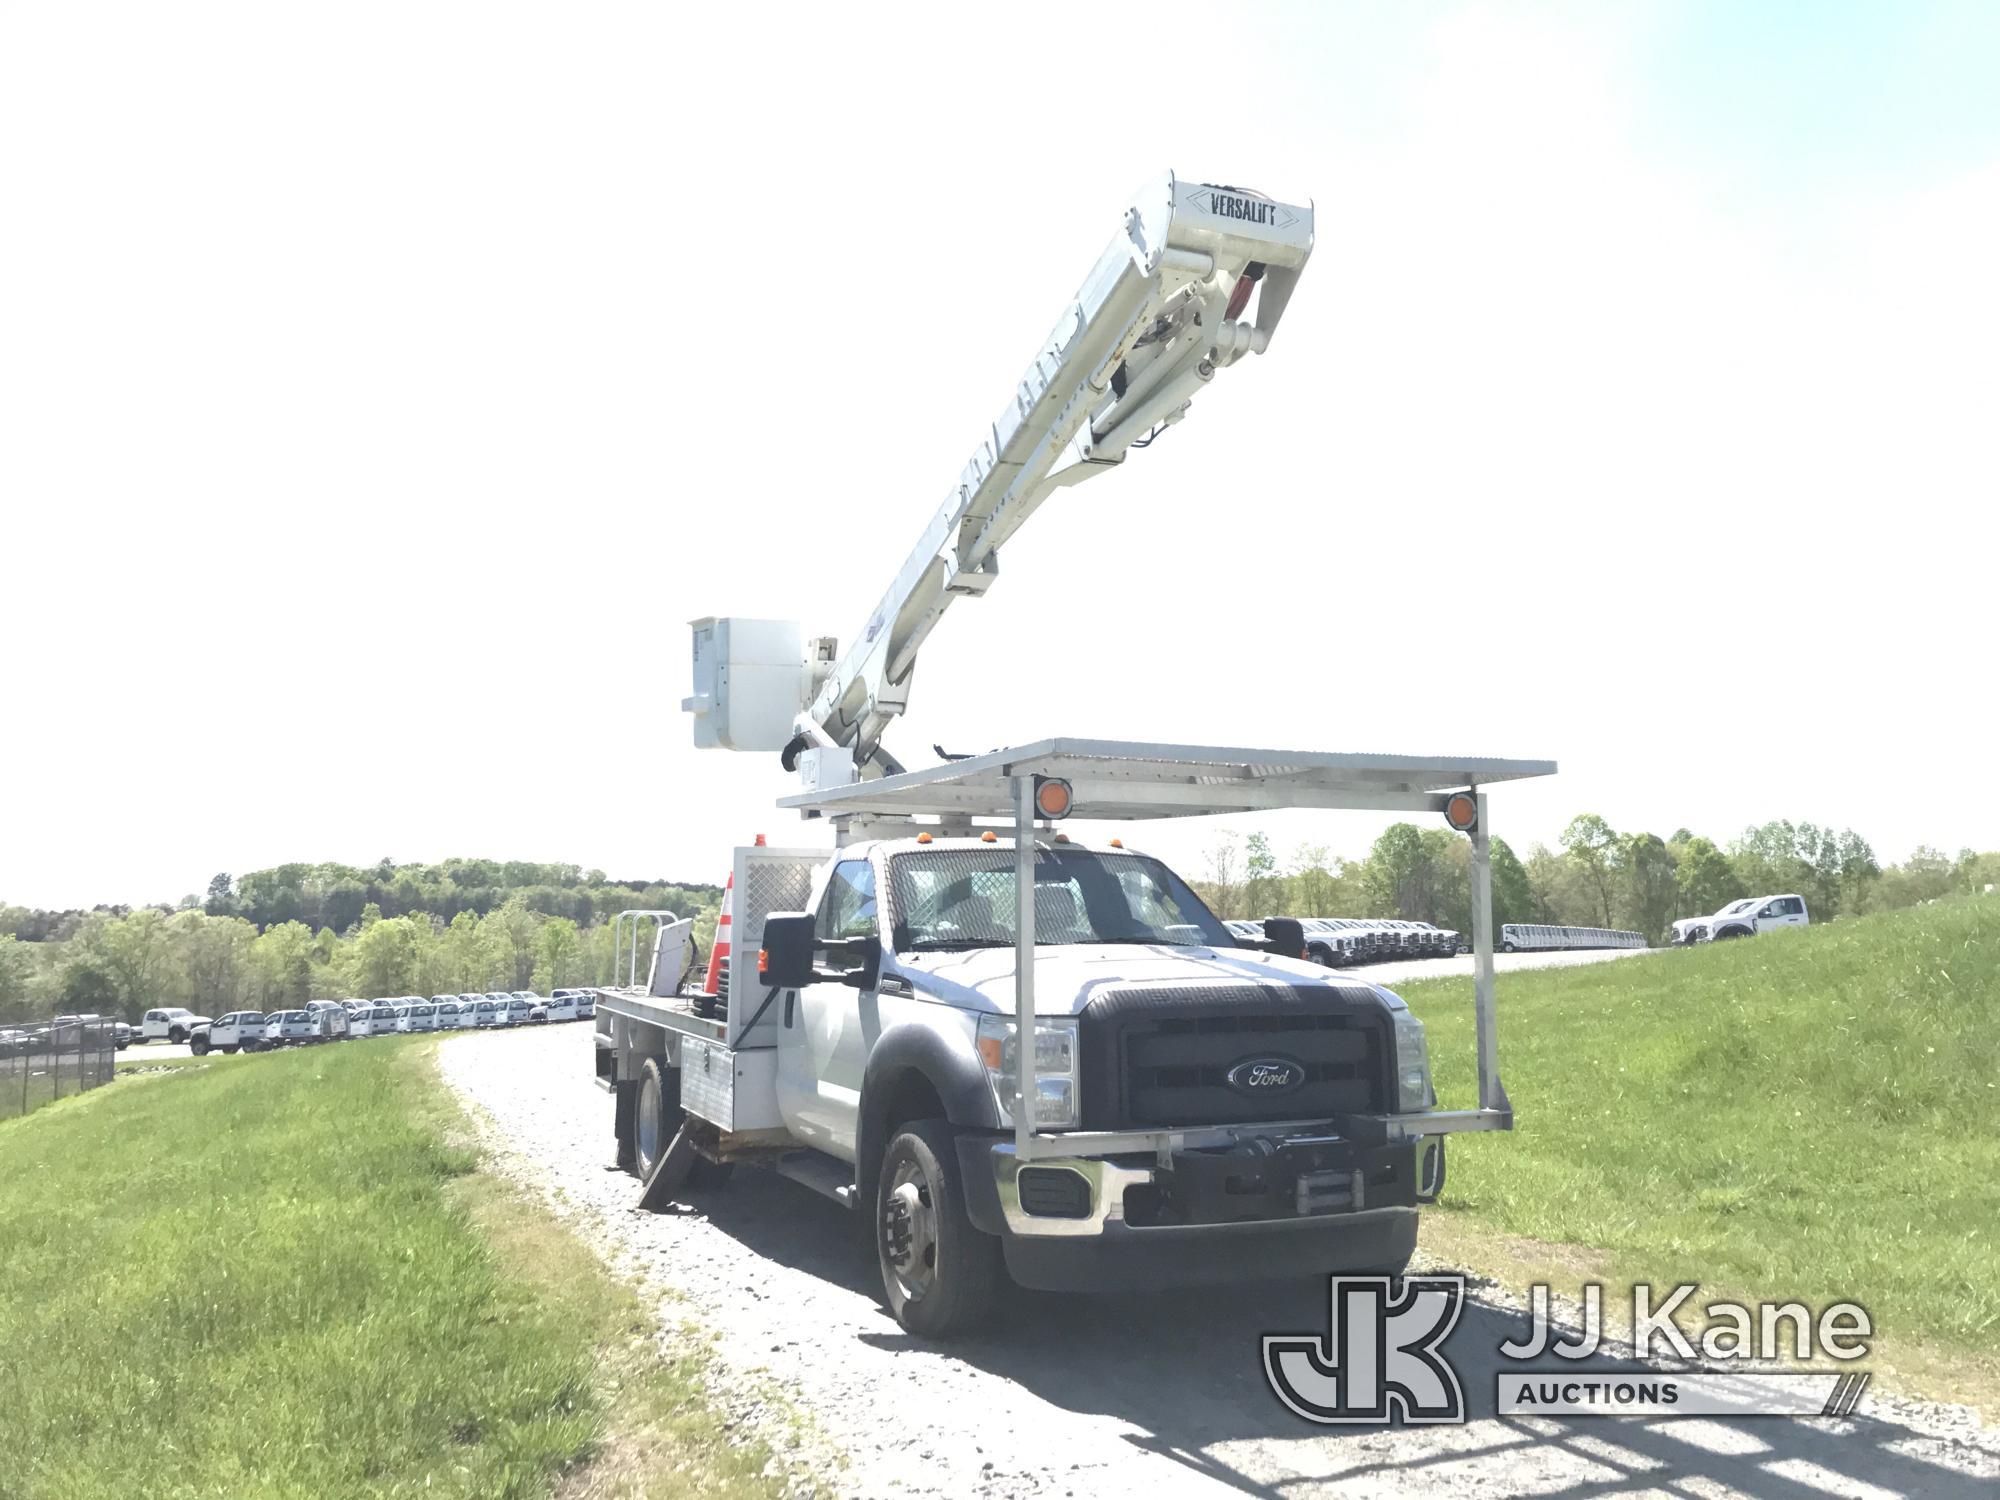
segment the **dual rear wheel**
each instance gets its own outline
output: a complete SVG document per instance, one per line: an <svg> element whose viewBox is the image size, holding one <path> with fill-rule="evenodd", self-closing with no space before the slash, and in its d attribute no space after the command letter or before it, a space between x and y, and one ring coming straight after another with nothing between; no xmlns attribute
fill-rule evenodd
<svg viewBox="0 0 2000 1500"><path fill-rule="evenodd" d="M687 1117L680 1104L680 1071L658 1056L645 1061L639 1082L633 1122L633 1166L642 1181L651 1177L657 1163L670 1152L678 1133L687 1127ZM694 1189L721 1187L734 1171L733 1163L718 1163L696 1153L687 1156L678 1181L670 1180L658 1184L661 1191L670 1192L684 1184Z"/></svg>

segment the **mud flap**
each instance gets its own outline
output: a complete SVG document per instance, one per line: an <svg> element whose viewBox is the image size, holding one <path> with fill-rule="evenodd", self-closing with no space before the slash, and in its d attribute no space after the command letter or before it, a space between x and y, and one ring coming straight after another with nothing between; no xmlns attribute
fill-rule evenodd
<svg viewBox="0 0 2000 1500"><path fill-rule="evenodd" d="M637 1206L644 1211L659 1212L671 1201L672 1196L688 1179L697 1157L694 1139L685 1118L668 1149L658 1158L643 1183Z"/></svg>

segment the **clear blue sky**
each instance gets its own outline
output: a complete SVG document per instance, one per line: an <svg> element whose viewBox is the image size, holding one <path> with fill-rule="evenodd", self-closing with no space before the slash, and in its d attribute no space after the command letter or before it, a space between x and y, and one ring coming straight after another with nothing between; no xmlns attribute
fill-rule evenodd
<svg viewBox="0 0 2000 1500"><path fill-rule="evenodd" d="M1731 834L1770 817L1855 826L1895 860L1919 843L2000 847L2000 809L1945 773L1994 761L1992 559L2000 554L2000 4L1203 5L836 8L352 4L319 8L190 2L0 6L0 412L0 622L32 733L1 736L0 899L40 905L178 898L221 869L478 853L712 880L747 834L799 835L770 805L792 785L766 758L695 752L676 704L687 691L686 619L709 614L779 615L850 637L1140 185L1168 168L1317 203L1319 247L1272 352L1237 369L1127 470L1052 501L1008 548L999 586L946 621L921 663L901 753L1071 734L1339 750L1555 757L1561 776L1494 797L1497 829L1522 848L1587 809L1620 828ZM1321 691L1350 663L1408 662L1449 687L1363 703ZM1365 850L1369 820L1298 817L1261 825L1279 846ZM1194 866L1213 826L1150 840ZM617 743L582 746L616 705Z"/></svg>

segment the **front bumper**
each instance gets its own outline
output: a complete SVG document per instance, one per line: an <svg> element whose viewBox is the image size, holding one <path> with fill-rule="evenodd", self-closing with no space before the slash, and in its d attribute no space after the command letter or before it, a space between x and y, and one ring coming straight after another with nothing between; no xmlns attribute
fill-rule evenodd
<svg viewBox="0 0 2000 1500"><path fill-rule="evenodd" d="M1436 1200L1444 1181L1443 1139L1436 1137L1374 1145L1333 1135L1294 1133L1249 1137L1233 1148L1018 1161L1012 1139L968 1133L958 1143L970 1217L978 1228L1001 1237L1010 1273L1022 1285L1045 1290L1139 1289L1292 1275L1399 1269L1414 1244L1419 1206Z"/></svg>

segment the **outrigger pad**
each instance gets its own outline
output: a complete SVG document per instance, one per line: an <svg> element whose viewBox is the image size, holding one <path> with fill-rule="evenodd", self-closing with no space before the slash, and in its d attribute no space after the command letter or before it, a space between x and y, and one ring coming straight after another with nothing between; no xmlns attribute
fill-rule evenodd
<svg viewBox="0 0 2000 1500"><path fill-rule="evenodd" d="M687 1123L683 1122L668 1149L656 1161L643 1183L637 1206L644 1211L659 1212L671 1201L672 1196L688 1179L697 1156L694 1140Z"/></svg>

